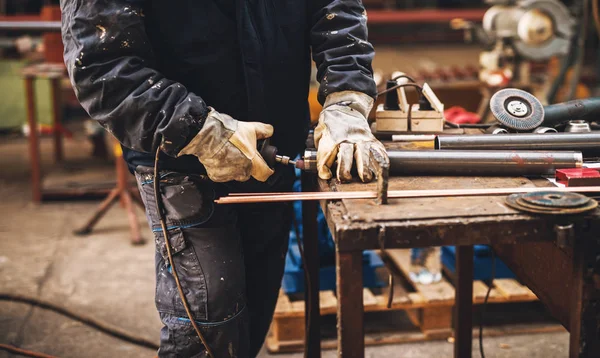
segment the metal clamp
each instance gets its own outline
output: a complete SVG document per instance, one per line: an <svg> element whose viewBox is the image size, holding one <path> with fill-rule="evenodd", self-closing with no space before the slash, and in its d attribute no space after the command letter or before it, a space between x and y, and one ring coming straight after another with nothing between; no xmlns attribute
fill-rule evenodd
<svg viewBox="0 0 600 358"><path fill-rule="evenodd" d="M376 202L378 205L387 204L388 202L389 171L390 166L390 162L388 157L382 155L376 151L371 148L370 151L370 155L371 161L375 164L377 180L377 195Z"/></svg>

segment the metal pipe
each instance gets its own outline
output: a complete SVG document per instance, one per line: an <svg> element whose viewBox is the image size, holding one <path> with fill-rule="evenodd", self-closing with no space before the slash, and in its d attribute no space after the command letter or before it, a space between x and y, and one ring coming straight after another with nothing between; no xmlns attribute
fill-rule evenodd
<svg viewBox="0 0 600 358"><path fill-rule="evenodd" d="M458 149L463 150L571 150L587 152L600 150L600 132L593 132L591 133L575 133L521 134L487 135L465 135L449 136L441 135L436 137L435 144L435 149L450 150Z"/></svg>
<svg viewBox="0 0 600 358"><path fill-rule="evenodd" d="M554 174L556 169L583 167L583 157L581 152L568 152L548 151L544 152L532 151L455 151L433 150L423 151L387 150L390 161L390 173L402 175L500 175L504 176L537 175Z"/></svg>
<svg viewBox="0 0 600 358"><path fill-rule="evenodd" d="M26 31L49 32L61 32L61 21L0 21L0 31Z"/></svg>

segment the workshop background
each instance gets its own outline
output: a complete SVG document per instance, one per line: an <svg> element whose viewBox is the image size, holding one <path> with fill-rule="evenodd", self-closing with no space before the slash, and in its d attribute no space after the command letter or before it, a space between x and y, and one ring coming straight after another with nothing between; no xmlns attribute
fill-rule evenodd
<svg viewBox="0 0 600 358"><path fill-rule="evenodd" d="M0 214L0 344L62 357L153 357L161 325L154 306L154 241L139 203L134 178L127 172L115 142L79 106L65 73L59 29L60 13L56 0L0 0ZM428 83L444 106L446 120L461 124L492 122L488 98L499 88L514 87L533 93L544 105L600 96L600 61L598 0L479 1L475 0L362 0L368 11L369 38L377 50L373 66L379 90L384 90L392 77L405 73L421 84ZM392 250L382 259L378 251L364 253L365 306L372 306L364 317L368 357L450 357L453 353L452 321L454 254L452 246L429 252ZM493 271L488 248L475 249L476 297L482 303L488 287L493 286L491 303L486 305L483 343L488 357L566 357L568 352L569 334L507 267L498 261ZM272 330L260 357L302 357L304 275L296 242L302 233L298 217L290 231L290 244L283 286ZM336 357L334 245L321 216L319 242L321 253L321 289L323 357ZM498 27L515 25L485 23L484 16L504 16L489 13L493 5L523 3L533 7L545 2L562 3L565 11L535 13L530 20L541 32L524 34ZM395 296L433 294L435 303L386 311L389 271L395 276ZM425 254L436 263L420 267L440 274L432 283L419 281L418 256ZM309 99L313 121L318 117L319 109L314 82ZM416 92L406 88L408 103L418 102ZM481 304L475 306L475 326L480 323ZM0 357L19 356L6 350L0 345ZM472 354L480 355L476 335ZM108 207L107 195L112 195L114 205ZM496 6L495 12L510 11Z"/></svg>

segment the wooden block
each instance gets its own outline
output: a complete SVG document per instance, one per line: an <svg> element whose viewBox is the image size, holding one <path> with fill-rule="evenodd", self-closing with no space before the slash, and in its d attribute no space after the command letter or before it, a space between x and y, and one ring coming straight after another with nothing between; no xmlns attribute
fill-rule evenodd
<svg viewBox="0 0 600 358"><path fill-rule="evenodd" d="M452 318L452 306L444 306L440 307L435 307L425 308L421 309L421 331L425 334L440 334L440 331L448 332L451 330Z"/></svg>
<svg viewBox="0 0 600 358"><path fill-rule="evenodd" d="M408 295L404 293L398 292L395 290L392 300L392 307L397 306L404 306L412 303ZM380 295L383 296L383 301L382 305L386 307L387 308L388 297L388 293L384 294L386 295Z"/></svg>
<svg viewBox="0 0 600 358"><path fill-rule="evenodd" d="M409 292L408 297L413 304L419 304L425 302L425 300L423 296L419 293L410 293Z"/></svg>
<svg viewBox="0 0 600 358"><path fill-rule="evenodd" d="M365 308L368 307L377 306L378 304L378 300L368 288L364 288L363 291L363 304Z"/></svg>
<svg viewBox="0 0 600 358"><path fill-rule="evenodd" d="M320 300L320 309L323 313L323 311L332 310L336 310L337 306L337 299L333 291L321 291L319 292Z"/></svg>
<svg viewBox="0 0 600 358"><path fill-rule="evenodd" d="M451 335L452 313L452 306L436 306L424 308L406 310L408 317L415 326L419 327L423 334L437 337L435 338L447 337Z"/></svg>
<svg viewBox="0 0 600 358"><path fill-rule="evenodd" d="M304 300L301 300L297 301L291 302L291 312L302 312L302 314L305 310L305 302Z"/></svg>
<svg viewBox="0 0 600 358"><path fill-rule="evenodd" d="M526 286L522 286L528 291L528 295L531 300L538 300L538 298L536 294L530 289Z"/></svg>
<svg viewBox="0 0 600 358"><path fill-rule="evenodd" d="M508 300L517 300L526 299L531 297L531 291L517 282L513 279L496 279L493 283L495 288Z"/></svg>
<svg viewBox="0 0 600 358"><path fill-rule="evenodd" d="M291 303L288 296L285 294L283 290L280 290L279 296L278 299L275 310L275 315L281 314L285 314L291 311L292 310Z"/></svg>
<svg viewBox="0 0 600 358"><path fill-rule="evenodd" d="M475 301L484 299L486 295L489 287L482 282L483 281L477 280L473 282L473 297Z"/></svg>
<svg viewBox="0 0 600 358"><path fill-rule="evenodd" d="M484 301L487 293L488 287L483 281L477 280L473 282L473 294L474 302L480 303ZM497 289L492 288L488 301L492 302L497 301L503 299L502 295L498 293Z"/></svg>
<svg viewBox="0 0 600 358"><path fill-rule="evenodd" d="M299 340L303 340L305 335L304 316L296 316L294 317L277 318L272 322L271 329L271 335L275 340L280 341Z"/></svg>
<svg viewBox="0 0 600 358"><path fill-rule="evenodd" d="M453 286L443 278L442 281L428 285L418 285L417 290L420 291L426 302L434 302L445 301L449 302L454 300L455 295L455 291Z"/></svg>

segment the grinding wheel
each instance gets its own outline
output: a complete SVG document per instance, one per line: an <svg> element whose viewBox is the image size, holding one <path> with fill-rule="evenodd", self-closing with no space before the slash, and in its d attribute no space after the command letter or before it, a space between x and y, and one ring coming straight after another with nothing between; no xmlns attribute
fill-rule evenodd
<svg viewBox="0 0 600 358"><path fill-rule="evenodd" d="M535 192L524 194L520 197L526 202L538 206L544 206L558 208L573 208L580 207L589 203L590 198L576 193L548 191L543 191L539 192Z"/></svg>
<svg viewBox="0 0 600 358"><path fill-rule="evenodd" d="M496 118L503 126L519 131L530 131L541 125L544 119L544 108L540 101L533 95L525 91L512 88L507 88L496 92L492 97L490 101L490 107L491 111Z"/></svg>
<svg viewBox="0 0 600 358"><path fill-rule="evenodd" d="M541 200L539 201L535 198L528 197L525 201L525 197L530 194L515 194L509 195L506 199L507 205L518 210L532 213L558 215L571 215L584 213L588 211L593 210L598 207L598 202L580 194L572 193L550 192L544 192L546 195L540 196ZM567 198L559 197L563 194L575 194ZM556 200L556 205L552 205L552 200Z"/></svg>

